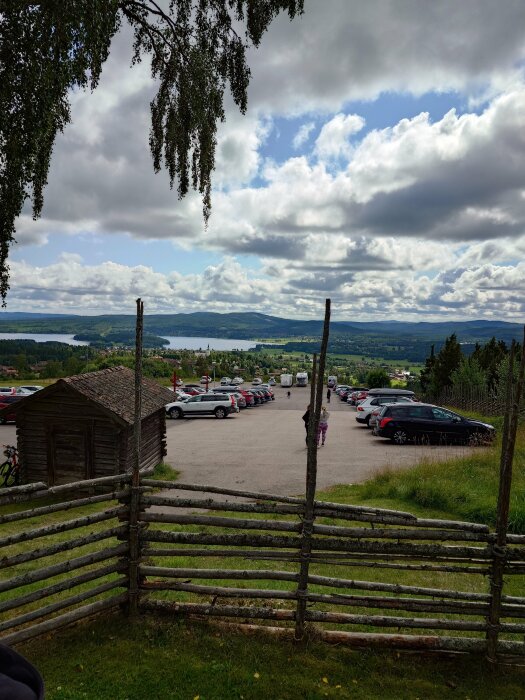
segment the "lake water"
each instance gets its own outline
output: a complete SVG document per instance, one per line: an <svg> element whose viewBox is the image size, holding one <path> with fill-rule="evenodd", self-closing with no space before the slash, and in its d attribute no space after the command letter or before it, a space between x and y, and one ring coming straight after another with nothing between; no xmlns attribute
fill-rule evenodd
<svg viewBox="0 0 525 700"><path fill-rule="evenodd" d="M213 338L203 337L161 336L169 341L169 345L163 348L198 350L205 350L209 347L210 350L245 350L253 349L256 345L256 341L236 339ZM72 345L88 345L88 341L82 341L74 340L73 334L39 334L17 333L0 333L0 340L9 339L19 340L24 339L34 340L38 342L56 341Z"/></svg>
<svg viewBox="0 0 525 700"><path fill-rule="evenodd" d="M54 341L77 346L88 345L88 342L75 340L73 334L39 334L17 333L0 333L0 340L33 340L37 342L45 342Z"/></svg>
<svg viewBox="0 0 525 700"><path fill-rule="evenodd" d="M169 346L163 346L175 349L202 350L210 349L211 350L247 350L255 348L257 341L249 340L199 337L169 336L161 336L169 341Z"/></svg>

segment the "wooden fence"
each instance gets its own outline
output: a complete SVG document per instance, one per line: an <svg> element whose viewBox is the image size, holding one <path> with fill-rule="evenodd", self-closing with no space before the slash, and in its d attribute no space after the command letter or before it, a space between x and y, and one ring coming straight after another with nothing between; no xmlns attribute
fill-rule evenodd
<svg viewBox="0 0 525 700"><path fill-rule="evenodd" d="M137 300L135 465L132 473L49 488L42 483L0 490L0 548L0 639L11 645L100 612L124 606L133 617L142 610L235 621L248 629L257 628L303 640L312 625L318 638L362 646L384 646L447 651L485 652L492 662L501 654L525 656L525 536L507 533L515 438L525 373L525 352L521 357L518 384L513 388L514 342L511 349L502 443L496 529L492 532L483 524L418 518L407 512L316 501L317 450L314 437L321 409L330 309L327 299L320 361L313 357L305 498L299 498L148 479L138 468L140 451L142 303Z"/></svg>
<svg viewBox="0 0 525 700"><path fill-rule="evenodd" d="M129 604L134 595L139 610L230 620L249 626L255 621L267 631L298 637L298 625L315 626L315 636L356 645L481 652L487 649L489 633L496 634L497 654L525 655L525 596L510 594L525 589L525 536L509 535L502 551L486 525L417 518L405 512L315 501L312 526L305 528L306 499L140 478L138 502L138 562L130 554L130 475L123 475L45 489L42 484L0 490L0 504L6 507L0 518L0 633L3 643L13 644L92 615ZM506 591L495 597L490 584L494 566L503 564ZM130 572L135 572L138 592L130 583ZM307 578L301 580L306 548Z"/></svg>
<svg viewBox="0 0 525 700"><path fill-rule="evenodd" d="M17 643L102 611L127 603L129 583L129 525L130 474L123 474L48 488L40 483L0 490L0 600L0 640L7 644Z"/></svg>

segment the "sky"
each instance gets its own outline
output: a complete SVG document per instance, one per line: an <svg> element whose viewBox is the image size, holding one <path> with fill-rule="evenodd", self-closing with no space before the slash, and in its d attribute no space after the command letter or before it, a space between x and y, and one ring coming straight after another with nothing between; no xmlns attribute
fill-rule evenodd
<svg viewBox="0 0 525 700"><path fill-rule="evenodd" d="M390 319L412 321L491 319L523 322L525 315L525 9L524 0L433 0L305 0L305 14L291 22L286 14L276 18L258 48L247 53L252 73L248 112L242 116L229 98L226 102L226 120L219 129L210 222L205 228L200 197L192 193L180 202L165 172L154 174L149 148L149 101L155 93L147 62L130 68L131 38L125 27L115 39L97 90L71 95L72 122L56 140L41 219L33 222L29 205L17 222L17 243L10 254L11 284L6 310L81 314L134 313L136 297L143 298L146 313L253 311L290 318L321 318L326 297L332 299L332 319L363 321Z"/></svg>

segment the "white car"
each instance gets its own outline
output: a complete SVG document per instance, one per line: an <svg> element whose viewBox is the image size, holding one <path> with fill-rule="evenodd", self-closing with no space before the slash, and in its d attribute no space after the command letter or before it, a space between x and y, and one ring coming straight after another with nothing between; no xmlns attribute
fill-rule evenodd
<svg viewBox="0 0 525 700"><path fill-rule="evenodd" d="M165 407L166 414L171 418L175 419L198 415L215 415L216 418L226 418L229 414L238 412L238 406L235 398L232 394L204 393L189 397L186 399L168 403Z"/></svg>
<svg viewBox="0 0 525 700"><path fill-rule="evenodd" d="M269 386L274 386L276 385L276 381L273 377L271 378L270 378L268 382Z"/></svg>
<svg viewBox="0 0 525 700"><path fill-rule="evenodd" d="M232 385L239 385L243 384L244 380L242 377L236 376L238 377L234 377L231 382Z"/></svg>
<svg viewBox="0 0 525 700"><path fill-rule="evenodd" d="M375 397L369 397L360 402L357 406L356 422L363 424L366 424L367 427L371 427L370 424L371 415L374 410L379 407L387 404L398 403L413 403L413 400L407 397L399 396L377 396Z"/></svg>
<svg viewBox="0 0 525 700"><path fill-rule="evenodd" d="M252 384L253 386L257 386L261 384L262 384L262 379L259 377L257 377L253 379Z"/></svg>
<svg viewBox="0 0 525 700"><path fill-rule="evenodd" d="M203 375L200 380L200 384L207 384L211 382L212 381L211 377L207 376L208 375Z"/></svg>
<svg viewBox="0 0 525 700"><path fill-rule="evenodd" d="M44 387L40 385L22 385L24 386L20 386L16 387L16 392L17 394L26 395L32 394L37 392L38 391L43 389Z"/></svg>
<svg viewBox="0 0 525 700"><path fill-rule="evenodd" d="M229 377L222 377L220 381L221 386L224 386L231 385L232 381L233 380Z"/></svg>

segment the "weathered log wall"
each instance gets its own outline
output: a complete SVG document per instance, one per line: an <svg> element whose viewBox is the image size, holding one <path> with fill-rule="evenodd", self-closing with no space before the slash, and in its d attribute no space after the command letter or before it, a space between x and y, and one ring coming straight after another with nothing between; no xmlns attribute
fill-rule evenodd
<svg viewBox="0 0 525 700"><path fill-rule="evenodd" d="M17 419L17 439L23 482L42 481L50 486L128 471L133 467L133 426L123 426L95 404L64 387L55 391L52 395L46 395L20 410ZM150 468L162 461L166 448L166 430L164 410L162 409L142 420L141 468Z"/></svg>

